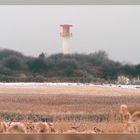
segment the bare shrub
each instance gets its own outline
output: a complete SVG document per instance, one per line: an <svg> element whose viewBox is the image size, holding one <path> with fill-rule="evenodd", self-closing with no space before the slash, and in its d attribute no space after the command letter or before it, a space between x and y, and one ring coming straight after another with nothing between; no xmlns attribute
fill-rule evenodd
<svg viewBox="0 0 140 140"><path fill-rule="evenodd" d="M35 122L35 127L37 131L37 133L49 133L50 131L49 125L45 122L37 122L36 124Z"/></svg>
<svg viewBox="0 0 140 140"><path fill-rule="evenodd" d="M127 105L123 104L120 106L120 112L121 122L124 123L128 122L130 120L131 116L131 114L129 113Z"/></svg>
<svg viewBox="0 0 140 140"><path fill-rule="evenodd" d="M7 131L7 127L8 127L7 123L4 121L0 121L0 133L3 133Z"/></svg>
<svg viewBox="0 0 140 140"><path fill-rule="evenodd" d="M130 120L128 122L126 126L126 128L130 131L128 132L133 132L138 133L140 129L140 111L137 111L133 113Z"/></svg>
<svg viewBox="0 0 140 140"><path fill-rule="evenodd" d="M26 129L26 125L25 127L24 123L20 122L12 122L9 127L7 131L9 133L26 133L27 132Z"/></svg>

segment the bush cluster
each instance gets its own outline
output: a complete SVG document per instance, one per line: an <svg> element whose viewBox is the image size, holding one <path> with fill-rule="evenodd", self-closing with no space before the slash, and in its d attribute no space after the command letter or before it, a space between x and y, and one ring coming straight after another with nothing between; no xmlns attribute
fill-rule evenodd
<svg viewBox="0 0 140 140"><path fill-rule="evenodd" d="M37 82L51 81L56 82L94 82L104 80L108 81L112 80L116 80L119 75L124 75L130 78L136 77L140 76L140 64L135 65L129 64L123 64L119 62L114 61L109 58L107 53L104 51L100 51L89 54L73 54L69 55L57 54L49 56L47 56L43 53L42 53L37 57L33 57L25 56L21 53L16 51L5 49L0 51L0 81L15 82L17 81L30 82L36 81Z"/></svg>

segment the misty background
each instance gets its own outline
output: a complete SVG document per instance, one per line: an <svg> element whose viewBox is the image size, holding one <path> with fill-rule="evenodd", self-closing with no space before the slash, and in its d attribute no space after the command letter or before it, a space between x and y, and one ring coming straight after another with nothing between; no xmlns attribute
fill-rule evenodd
<svg viewBox="0 0 140 140"><path fill-rule="evenodd" d="M100 50L105 50L109 55L109 57L115 60L123 62L136 63L136 64L140 62L140 54L139 56L140 48L140 6L112 6L114 5L106 6L79 6L41 6L7 6L0 6L0 48L4 48L13 49L21 52L25 54L25 55L36 56L43 52L49 55L62 52L62 42L60 36L60 29L59 25L65 23L72 24L71 32L73 33L71 40L71 53L91 53Z"/></svg>

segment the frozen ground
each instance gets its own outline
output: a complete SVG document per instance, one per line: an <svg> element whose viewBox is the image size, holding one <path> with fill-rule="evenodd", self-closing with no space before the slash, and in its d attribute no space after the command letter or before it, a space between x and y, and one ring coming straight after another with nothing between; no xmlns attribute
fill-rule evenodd
<svg viewBox="0 0 140 140"><path fill-rule="evenodd" d="M133 88L131 89L135 88L133 89L138 88L140 88L140 85L122 85L108 84L104 84L100 85L89 83L54 83L48 82L44 83L46 82L42 83L34 82L28 83L22 82L14 83L16 82L12 83L6 83L2 82L1 81L0 86L88 86L103 87L109 87L124 88Z"/></svg>

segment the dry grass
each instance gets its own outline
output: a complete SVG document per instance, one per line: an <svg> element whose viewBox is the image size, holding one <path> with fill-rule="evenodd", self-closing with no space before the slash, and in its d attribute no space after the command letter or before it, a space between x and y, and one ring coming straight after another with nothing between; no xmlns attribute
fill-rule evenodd
<svg viewBox="0 0 140 140"><path fill-rule="evenodd" d="M119 123L107 122L100 123L86 122L76 123L78 122L67 122L59 123L61 122L56 122L55 125L55 129L58 130L59 133L61 133L65 132L72 129L71 128L71 127L76 125L80 125L80 126L77 130L77 131L82 133L83 132L89 131L93 131L94 127L100 128L102 130L106 133L122 133L123 131L123 124Z"/></svg>
<svg viewBox="0 0 140 140"><path fill-rule="evenodd" d="M137 110L140 110L140 89L126 89L109 87L85 86L80 87L76 86L71 86L67 87L61 86L55 86L51 87L43 86L35 86L37 87L29 86L0 86L0 117L3 119L8 121L13 120L19 121L24 120L42 121L53 122L55 123L55 127L59 132L63 132L70 129L72 125L80 124L80 127L78 131L82 131L93 130L93 126L100 128L107 133L117 133L123 131L123 126L120 122L118 113L120 104L127 104L129 109L131 113Z"/></svg>

